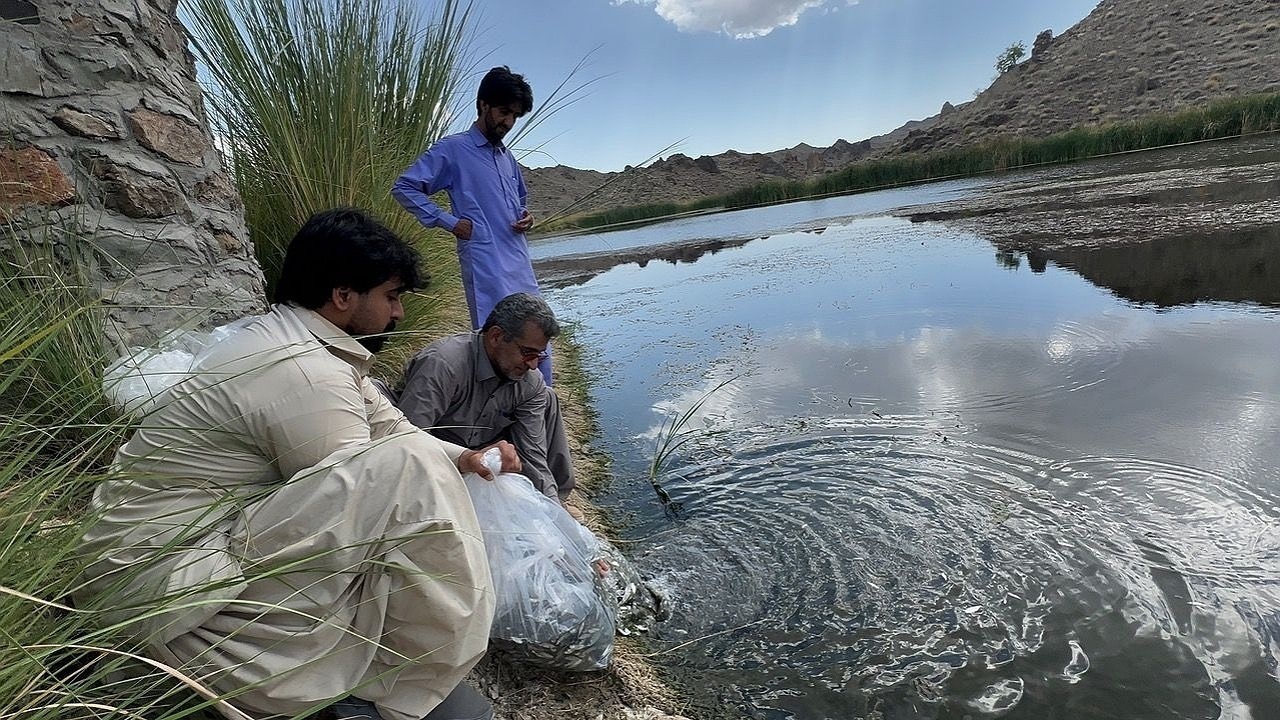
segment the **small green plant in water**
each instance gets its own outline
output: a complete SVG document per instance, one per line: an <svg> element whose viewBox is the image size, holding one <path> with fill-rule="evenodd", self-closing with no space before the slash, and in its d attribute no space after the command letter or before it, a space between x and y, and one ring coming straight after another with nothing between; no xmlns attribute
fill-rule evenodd
<svg viewBox="0 0 1280 720"><path fill-rule="evenodd" d="M705 393L687 409L682 412L670 415L662 423L655 438L654 452L649 466L648 479L666 513L672 516L678 515L682 507L681 503L674 501L663 487L659 478L665 474L672 459L679 450L694 441L707 438L723 432L705 428L691 427L691 422L698 414L701 409L714 394L734 380L730 378L721 382Z"/></svg>

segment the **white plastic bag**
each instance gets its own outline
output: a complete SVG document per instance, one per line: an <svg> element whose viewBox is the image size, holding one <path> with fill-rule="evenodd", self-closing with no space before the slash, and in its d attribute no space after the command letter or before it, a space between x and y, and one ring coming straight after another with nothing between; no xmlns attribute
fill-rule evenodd
<svg viewBox="0 0 1280 720"><path fill-rule="evenodd" d="M464 477L483 532L497 606L490 638L522 661L545 668L569 671L587 671L607 668L611 659L617 611L611 593L604 590L593 563L600 554L593 536L576 522L559 503L538 492L525 476L496 473L497 450L490 450L484 459L497 478L490 482L471 472Z"/></svg>
<svg viewBox="0 0 1280 720"><path fill-rule="evenodd" d="M152 410L161 394L190 375L195 364L203 353L253 320L257 316L249 316L218 327L208 332L188 331L172 331L161 337L154 347L131 347L128 354L112 362L104 371L103 390L108 400L116 407L124 412L141 416Z"/></svg>

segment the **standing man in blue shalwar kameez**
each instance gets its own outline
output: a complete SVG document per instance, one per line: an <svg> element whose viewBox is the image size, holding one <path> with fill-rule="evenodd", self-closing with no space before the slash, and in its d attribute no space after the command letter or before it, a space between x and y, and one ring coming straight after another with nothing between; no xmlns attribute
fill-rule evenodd
<svg viewBox="0 0 1280 720"><path fill-rule="evenodd" d="M467 131L441 138L395 181L391 194L427 228L444 228L455 236L472 329L478 330L497 302L515 292L539 293L524 234L533 227L533 218L526 209L527 191L519 165L502 141L518 119L533 109L532 89L522 76L503 66L491 69L481 81L477 95L477 119ZM452 212L445 211L429 197L442 190L448 194ZM539 369L547 385L552 384L550 355L540 362Z"/></svg>

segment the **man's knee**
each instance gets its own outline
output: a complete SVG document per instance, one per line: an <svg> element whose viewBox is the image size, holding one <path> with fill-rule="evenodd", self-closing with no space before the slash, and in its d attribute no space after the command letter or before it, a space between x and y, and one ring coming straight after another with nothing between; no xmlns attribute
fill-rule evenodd
<svg viewBox="0 0 1280 720"><path fill-rule="evenodd" d="M374 532L377 524L412 522L426 519L451 516L461 510L459 498L467 498L466 491L456 467L439 441L418 430L378 438L357 448L348 448L333 454L269 498L264 504L292 515L315 508L327 516L352 502L359 502L360 512L348 514L350 519Z"/></svg>

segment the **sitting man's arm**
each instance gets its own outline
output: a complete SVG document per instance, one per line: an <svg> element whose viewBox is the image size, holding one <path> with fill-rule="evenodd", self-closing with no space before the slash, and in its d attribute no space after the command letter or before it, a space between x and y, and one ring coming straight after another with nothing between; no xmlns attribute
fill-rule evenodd
<svg viewBox="0 0 1280 720"><path fill-rule="evenodd" d="M473 472L489 480L493 480L492 474L483 462L483 453L492 446L499 449L501 460L501 472L514 473L522 472L522 464L514 447L509 442L500 441L474 451L436 437L461 474ZM375 438L389 433L408 431L426 432L410 421L404 413L393 405L383 394L366 379L364 390L371 407L370 418ZM420 405L418 410L426 412L425 406Z"/></svg>
<svg viewBox="0 0 1280 720"><path fill-rule="evenodd" d="M549 440L549 432L546 426L547 396L539 381L539 390L514 409L514 422L509 431L510 438L522 462L523 472L544 495L558 501L559 497L556 481L551 471L548 458Z"/></svg>
<svg viewBox="0 0 1280 720"><path fill-rule="evenodd" d="M399 400L399 408L413 425L425 429L437 425L455 401L454 392L462 386L463 378L447 363L441 362L429 348L425 352L414 358L406 369L406 383Z"/></svg>
<svg viewBox="0 0 1280 720"><path fill-rule="evenodd" d="M254 413L248 420L257 428L251 435L258 438L264 456L274 458L283 478L290 478L299 472L315 466L336 451L368 444L390 434L409 431L422 432L407 421L402 413L383 398L367 380L345 376L314 381L306 387L285 395ZM437 439L446 455L461 473L472 471L488 477L477 452ZM519 472L521 465L513 447L507 443L500 443L503 472Z"/></svg>

